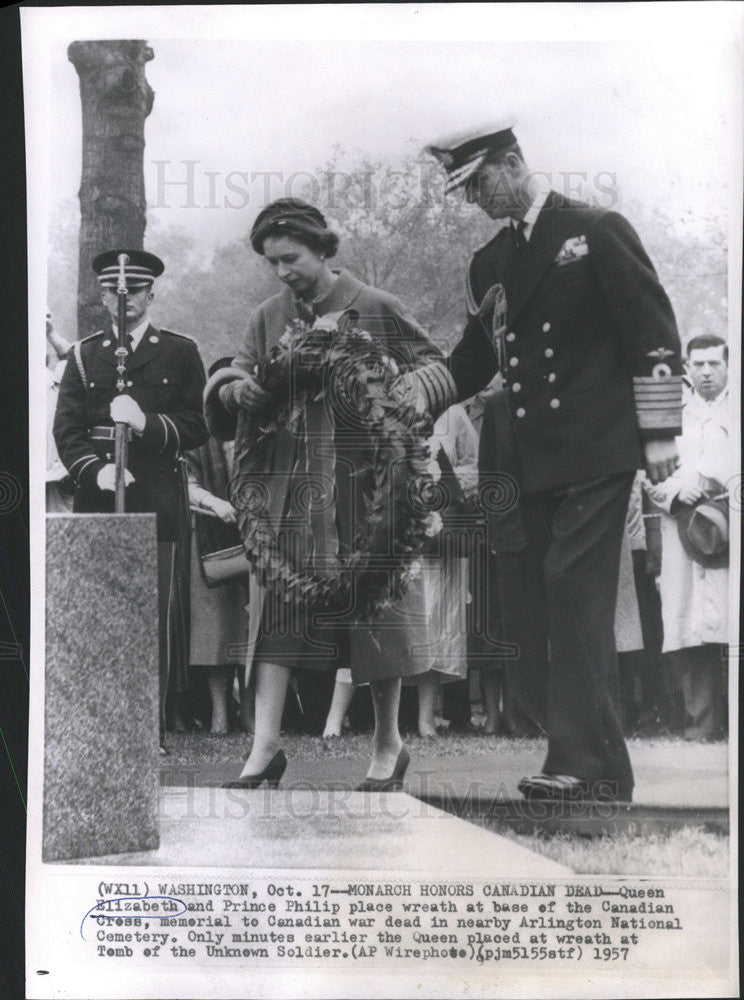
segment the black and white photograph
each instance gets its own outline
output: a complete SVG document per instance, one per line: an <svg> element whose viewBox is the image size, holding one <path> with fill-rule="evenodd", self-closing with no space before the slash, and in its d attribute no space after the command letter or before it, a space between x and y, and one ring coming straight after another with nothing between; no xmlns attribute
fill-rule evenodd
<svg viewBox="0 0 744 1000"><path fill-rule="evenodd" d="M38 7L21 9L27 177L31 588L30 730L26 880L26 991L31 1000L385 997L723 997L738 994L737 842L740 477L743 4L519 4Z"/></svg>

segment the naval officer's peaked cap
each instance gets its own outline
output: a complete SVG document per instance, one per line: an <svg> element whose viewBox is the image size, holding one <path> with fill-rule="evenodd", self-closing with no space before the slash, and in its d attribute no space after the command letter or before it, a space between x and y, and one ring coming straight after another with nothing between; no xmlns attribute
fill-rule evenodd
<svg viewBox="0 0 744 1000"><path fill-rule="evenodd" d="M510 118L446 136L427 145L425 151L436 158L446 171L447 176L445 192L449 193L462 185L482 166L488 155L506 148L517 142L513 130L515 122Z"/></svg>
<svg viewBox="0 0 744 1000"><path fill-rule="evenodd" d="M124 271L128 290L150 286L154 279L162 274L164 270L164 264L156 255L142 250L116 249L103 252L92 261L92 269L98 277L99 283L104 287L117 288L120 269L119 259L121 255L125 255L128 259L125 263Z"/></svg>

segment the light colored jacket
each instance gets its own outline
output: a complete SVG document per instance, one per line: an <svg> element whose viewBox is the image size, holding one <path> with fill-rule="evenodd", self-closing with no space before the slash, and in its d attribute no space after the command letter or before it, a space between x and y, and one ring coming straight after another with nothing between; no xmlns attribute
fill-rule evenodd
<svg viewBox="0 0 744 1000"><path fill-rule="evenodd" d="M680 466L676 473L660 484L643 483L647 493L662 510L662 560L660 582L665 652L711 643L726 643L728 639L728 568L706 568L690 558L679 541L675 514L675 500L685 484L699 485L711 492L722 491L733 474L733 443L729 435L730 420L727 391L709 403L692 392L683 408L683 432L677 440L680 457Z"/></svg>

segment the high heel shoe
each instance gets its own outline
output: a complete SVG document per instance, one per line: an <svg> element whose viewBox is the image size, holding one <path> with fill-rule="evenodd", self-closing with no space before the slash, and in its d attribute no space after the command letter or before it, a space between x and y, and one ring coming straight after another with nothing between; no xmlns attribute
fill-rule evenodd
<svg viewBox="0 0 744 1000"><path fill-rule="evenodd" d="M237 779L223 783L221 788L257 789L265 780L269 788L277 789L287 766L287 759L284 751L280 748L261 772L251 775L245 775Z"/></svg>
<svg viewBox="0 0 744 1000"><path fill-rule="evenodd" d="M400 751L392 773L388 778L380 779L371 778L367 777L354 791L368 792L399 791L402 787L403 781L405 774L410 762L410 756L407 749L404 745Z"/></svg>

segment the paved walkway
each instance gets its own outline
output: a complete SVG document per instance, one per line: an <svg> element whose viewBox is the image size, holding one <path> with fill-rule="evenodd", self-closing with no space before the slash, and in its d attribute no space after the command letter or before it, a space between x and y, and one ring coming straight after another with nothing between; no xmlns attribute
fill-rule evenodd
<svg viewBox="0 0 744 1000"><path fill-rule="evenodd" d="M397 876L464 877L560 877L571 873L570 869L524 848L512 841L401 793L369 794L328 790L250 791L170 786L161 789L159 823L161 842L157 850L90 858L96 865L189 866L252 868L317 868L374 872L394 872Z"/></svg>
<svg viewBox="0 0 744 1000"><path fill-rule="evenodd" d="M681 809L725 809L728 805L728 748L726 744L685 743L679 740L637 741L628 743L636 780L633 806ZM506 802L521 798L516 785L522 776L540 772L545 753L545 742L522 740L505 748L495 744L492 753L481 743L475 756L438 755L427 745L426 754L417 756L415 742L410 743L412 760L404 788L413 796L438 797L457 796ZM366 757L300 757L295 754L289 761L282 787L304 789L351 789L364 777L367 763ZM226 778L237 777L243 760L236 755L232 741L223 759L183 765L163 757L160 780L167 785L219 786Z"/></svg>
<svg viewBox="0 0 744 1000"><path fill-rule="evenodd" d="M453 744L432 745L411 740L412 761L403 793L365 794L351 790L364 776L367 760L355 744L339 744L336 754L323 754L316 739L293 739L290 762L280 790L222 790L221 782L238 774L247 740L190 740L173 738L171 757L162 758L159 809L160 846L157 850L88 859L97 864L282 868L309 867L435 875L506 877L561 877L569 870L478 824L483 816L504 816L522 805L516 786L520 776L539 771L545 752L544 741L476 742L469 753L459 753ZM683 817L708 817L727 808L728 747L724 744L690 744L670 741L631 741L630 750L636 776L636 798L624 821L636 822L635 817L676 813ZM559 830L571 823L583 834L598 825L597 815L561 816ZM436 807L438 800L469 803L462 813L476 820L470 823ZM195 764L181 763L190 754Z"/></svg>

